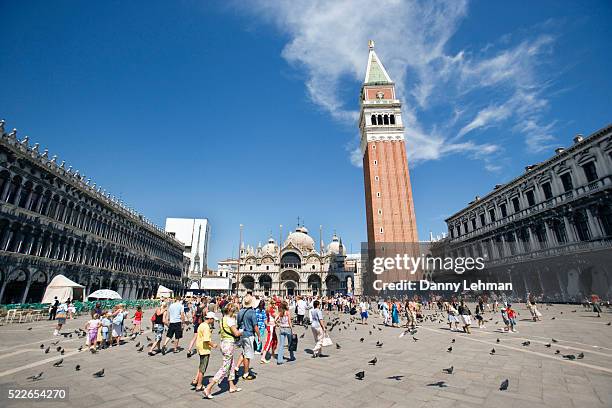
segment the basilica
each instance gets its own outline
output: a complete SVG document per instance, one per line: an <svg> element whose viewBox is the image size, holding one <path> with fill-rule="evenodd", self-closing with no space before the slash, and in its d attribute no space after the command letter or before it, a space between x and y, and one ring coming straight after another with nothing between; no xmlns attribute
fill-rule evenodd
<svg viewBox="0 0 612 408"><path fill-rule="evenodd" d="M239 266L237 273L238 291L242 295L251 290L255 294L267 296L276 295L326 295L330 296L338 294L354 293L355 287L355 269L354 262L347 261L347 255L341 239L334 233L331 241L326 247L321 239L318 251L314 240L309 234L308 229L303 226L299 226L289 234L280 248L274 239L270 237L265 245L258 244L257 247L241 244Z"/></svg>

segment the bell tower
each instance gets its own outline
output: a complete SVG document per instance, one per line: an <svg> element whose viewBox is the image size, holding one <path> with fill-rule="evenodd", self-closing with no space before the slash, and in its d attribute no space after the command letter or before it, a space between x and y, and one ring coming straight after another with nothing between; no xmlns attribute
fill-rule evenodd
<svg viewBox="0 0 612 408"><path fill-rule="evenodd" d="M418 239L412 192L404 139L404 128L402 120L401 103L396 97L395 86L374 49L374 41L369 41L369 52L365 79L361 89L359 126L361 135L361 149L363 156L363 165L365 188L368 246L371 250L381 243L417 243Z"/></svg>

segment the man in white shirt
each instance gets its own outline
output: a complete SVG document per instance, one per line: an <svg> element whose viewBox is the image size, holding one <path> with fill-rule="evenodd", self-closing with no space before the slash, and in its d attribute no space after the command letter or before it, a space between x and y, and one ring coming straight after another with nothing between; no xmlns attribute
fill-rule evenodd
<svg viewBox="0 0 612 408"><path fill-rule="evenodd" d="M179 341L182 337L183 331L183 326L185 319L184 307L181 302L181 298L177 296L166 312L164 318L164 322L168 327L165 341L162 350L162 354L165 355L166 351L166 346L170 340L174 337L174 353L179 353Z"/></svg>
<svg viewBox="0 0 612 408"><path fill-rule="evenodd" d="M300 325L304 324L304 317L306 312L307 304L300 295L297 301L297 324Z"/></svg>
<svg viewBox="0 0 612 408"><path fill-rule="evenodd" d="M362 324L367 324L368 314L368 304L363 298L359 304L359 308L362 322Z"/></svg>
<svg viewBox="0 0 612 408"><path fill-rule="evenodd" d="M323 338L326 331L325 321L324 323L323 319L323 315L321 310L319 309L320 303L317 299L313 303L313 307L310 311L311 329L316 342L313 352L312 358L320 357L322 356L321 351L323 344Z"/></svg>

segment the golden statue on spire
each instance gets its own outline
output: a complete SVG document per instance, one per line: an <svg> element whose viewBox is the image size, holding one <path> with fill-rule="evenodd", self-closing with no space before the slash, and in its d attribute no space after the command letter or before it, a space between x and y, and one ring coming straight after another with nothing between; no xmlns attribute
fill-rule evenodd
<svg viewBox="0 0 612 408"><path fill-rule="evenodd" d="M375 44L374 40L369 40L368 42L368 46L370 50L374 49Z"/></svg>

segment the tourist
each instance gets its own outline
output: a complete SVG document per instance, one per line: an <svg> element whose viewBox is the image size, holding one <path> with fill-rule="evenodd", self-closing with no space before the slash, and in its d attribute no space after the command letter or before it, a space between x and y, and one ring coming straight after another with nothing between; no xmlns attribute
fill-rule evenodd
<svg viewBox="0 0 612 408"><path fill-rule="evenodd" d="M67 306L65 302L61 302L57 307L55 312L54 313L54 317L57 321L57 325L55 330L54 331L54 336L58 336L60 335L60 331L65 323L66 322L67 310Z"/></svg>
<svg viewBox="0 0 612 408"><path fill-rule="evenodd" d="M400 322L399 317L400 307L397 301L395 299L392 301L391 308L391 323L392 327L399 327Z"/></svg>
<svg viewBox="0 0 612 408"><path fill-rule="evenodd" d="M451 303L445 302L444 305L445 308L447 313L447 322L449 326L449 330L453 332L453 323L455 327L455 330L458 330L458 326L459 322L458 317L458 310Z"/></svg>
<svg viewBox="0 0 612 408"><path fill-rule="evenodd" d="M86 345L89 346L90 350L95 350L97 342L99 328L101 324L98 314L94 314L91 320L88 321L85 327L85 331L87 332L87 338Z"/></svg>
<svg viewBox="0 0 612 408"><path fill-rule="evenodd" d="M133 317L133 325L132 332L133 334L138 333L138 334L142 333L142 326L141 326L143 314L141 306L137 306L136 310Z"/></svg>
<svg viewBox="0 0 612 408"><path fill-rule="evenodd" d="M101 303L97 301L94 307L91 312L92 317L94 315L92 314L97 314L100 316L104 315L103 314L103 311L101 307Z"/></svg>
<svg viewBox="0 0 612 408"><path fill-rule="evenodd" d="M325 322L323 320L323 314L319 307L320 303L317 299L313 303L313 307L310 311L310 315L311 327L316 344L313 350L312 358L322 357L321 351L323 344L323 339L326 332Z"/></svg>
<svg viewBox="0 0 612 408"><path fill-rule="evenodd" d="M516 312L511 308L512 304L508 304L506 308L506 313L508 318L510 331L515 332L517 332L516 328L515 330L516 324Z"/></svg>
<svg viewBox="0 0 612 408"><path fill-rule="evenodd" d="M297 324L300 325L304 324L304 317L306 313L307 305L306 301L300 296L298 296L298 299L296 304L296 308Z"/></svg>
<svg viewBox="0 0 612 408"><path fill-rule="evenodd" d="M204 306L200 299L196 304L192 313L192 318L194 335L189 344L188 347L187 357L191 357L193 353L192 352L195 343L197 339L199 326L203 320L205 314L209 311Z"/></svg>
<svg viewBox="0 0 612 408"><path fill-rule="evenodd" d="M504 303L504 307L501 308L501 316L505 326L503 329L503 331L508 332L510 331L510 322L509 320L507 311L508 305L507 303Z"/></svg>
<svg viewBox="0 0 612 408"><path fill-rule="evenodd" d="M255 310L256 318L259 331L259 335L255 352L255 354L261 354L263 348L266 331L266 324L267 314L265 308L265 299L260 299L258 306Z"/></svg>
<svg viewBox="0 0 612 408"><path fill-rule="evenodd" d="M185 316L183 304L181 303L181 299L178 295L172 304L168 308L165 314L164 322L168 327L165 340L162 349L161 348L162 355L165 355L167 350L167 345L174 337L174 344L173 353L179 353L179 342L183 334L183 325L185 321Z"/></svg>
<svg viewBox="0 0 612 408"><path fill-rule="evenodd" d="M366 324L367 324L368 315L368 311L369 305L363 298L359 304L359 307L361 319L361 324L365 325Z"/></svg>
<svg viewBox="0 0 612 408"><path fill-rule="evenodd" d="M70 299L68 299L67 304L68 316L69 314L69 319L74 319L74 314L76 313L76 309L72 300Z"/></svg>
<svg viewBox="0 0 612 408"><path fill-rule="evenodd" d="M112 315L112 330L111 347L117 345L121 345L121 338L123 335L123 330L124 314L121 305L116 305L115 310Z"/></svg>
<svg viewBox="0 0 612 408"><path fill-rule="evenodd" d="M390 318L389 311L389 306L387 302L386 301L382 301L381 305L381 309L382 313L383 323L385 326L389 325Z"/></svg>
<svg viewBox="0 0 612 408"><path fill-rule="evenodd" d="M276 304L274 301L271 301L267 312L266 329L266 340L262 351L260 363L264 364L270 361L266 358L269 351L272 357L273 354L277 346L277 337L275 332L277 311Z"/></svg>
<svg viewBox="0 0 612 408"><path fill-rule="evenodd" d="M212 399L212 387L227 377L229 385L229 392L232 393L241 391L241 388L236 387L235 383L229 376L235 372L232 366L235 343L241 336L241 333L236 326L236 313L238 309L237 305L233 303L228 303L224 310L224 315L221 320L220 325L220 350L223 356L223 361L220 368L203 391L204 398L208 399Z"/></svg>
<svg viewBox="0 0 612 408"><path fill-rule="evenodd" d="M536 322L541 319L542 314L539 311L537 307L536 303L534 299L530 299L532 300L528 300L527 305L528 310L529 310L531 315L534 322Z"/></svg>
<svg viewBox="0 0 612 408"><path fill-rule="evenodd" d="M256 315L253 309L254 303L254 299L252 295L247 294L243 300L243 307L240 311L237 318L239 323L239 327L241 331L241 340L242 354L237 363L236 367L243 365L244 369L242 377L245 380L252 380L256 378L250 373L250 362L254 357L254 345L256 337L261 342Z"/></svg>
<svg viewBox="0 0 612 408"><path fill-rule="evenodd" d="M56 318L57 310L60 303L56 295L54 298L54 300L49 309L49 321L57 319Z"/></svg>
<svg viewBox="0 0 612 408"><path fill-rule="evenodd" d="M98 333L100 334L98 342L100 343L102 348L107 348L110 344L109 334L111 330L112 322L112 314L109 312L102 316L101 321L101 327Z"/></svg>
<svg viewBox="0 0 612 408"><path fill-rule="evenodd" d="M204 390L202 382L205 373L208 366L211 350L212 348L216 348L218 345L212 342L212 337L211 326L215 320L220 320L216 317L214 312L207 312L202 321L198 326L197 333L196 347L199 357L199 362L198 371L196 377L192 383L192 385L196 387L194 391L199 392Z"/></svg>
<svg viewBox="0 0 612 408"><path fill-rule="evenodd" d="M153 330L155 334L155 341L151 345L148 355L153 356L157 353L161 351L161 341L163 337L164 329L164 318L166 314L166 306L164 302L161 305L157 307L152 317ZM156 353L152 351L156 348Z"/></svg>
<svg viewBox="0 0 612 408"><path fill-rule="evenodd" d="M472 324L471 317L471 312L467 305L463 300L460 303L458 311L463 324L463 329L465 333L470 334L471 334L470 328L471 322Z"/></svg>
<svg viewBox="0 0 612 408"><path fill-rule="evenodd" d="M277 365L280 365L284 363L284 350L285 342L286 340L290 355L289 361L294 361L295 359L294 353L291 346L293 332L292 329L292 321L290 312L286 301L282 301L279 307L279 311L276 320L277 325L279 329L279 346L277 354Z"/></svg>

